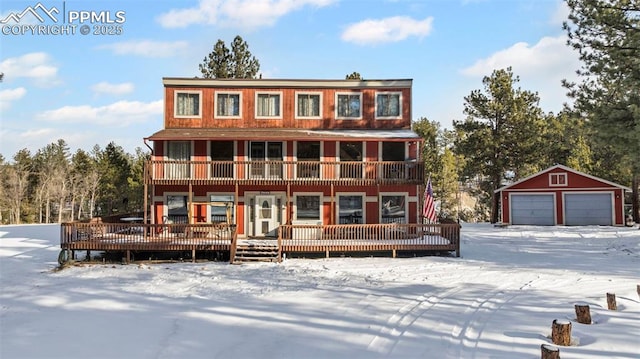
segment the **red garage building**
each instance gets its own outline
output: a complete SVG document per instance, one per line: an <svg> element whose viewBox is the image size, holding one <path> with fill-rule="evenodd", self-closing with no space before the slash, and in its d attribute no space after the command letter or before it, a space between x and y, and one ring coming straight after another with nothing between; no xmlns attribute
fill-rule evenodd
<svg viewBox="0 0 640 359"><path fill-rule="evenodd" d="M503 224L523 225L624 225L624 195L630 188L580 172L562 165L556 165L531 176L496 190L500 197Z"/></svg>

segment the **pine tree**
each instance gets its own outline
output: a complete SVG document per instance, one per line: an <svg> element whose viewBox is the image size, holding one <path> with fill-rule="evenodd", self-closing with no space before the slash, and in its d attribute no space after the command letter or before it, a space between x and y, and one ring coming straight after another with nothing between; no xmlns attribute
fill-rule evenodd
<svg viewBox="0 0 640 359"><path fill-rule="evenodd" d="M475 90L465 97L464 113L468 116L464 121L454 121L454 128L459 135L455 145L455 151L466 158L463 174L468 179L477 179L484 194L483 199L491 202L483 204L491 209L491 221L495 223L498 219L498 198L493 191L501 187L505 179L516 180L530 173L540 160L539 154L544 148L544 143L537 138L543 127L542 112L538 106L539 98L537 94L514 87L520 79L512 74L511 68L494 71L492 75L483 79L484 91Z"/></svg>
<svg viewBox="0 0 640 359"><path fill-rule="evenodd" d="M632 184L633 194L633 215L635 221L640 222L640 132L640 3L636 0L566 0L570 13L563 26L569 37L568 44L578 51L582 65L578 72L581 79L580 83L565 83L575 101L574 107L578 113L587 118L593 134L601 147L608 146L617 163L627 168L631 174L628 180ZM623 169L616 172L627 172Z"/></svg>
<svg viewBox="0 0 640 359"><path fill-rule="evenodd" d="M253 56L249 50L249 45L240 36L236 36L231 45L231 51L226 45L223 40L219 39L214 46L213 51L207 55L199 66L199 69L202 74L203 78L255 78L259 71L260 67L259 61Z"/></svg>

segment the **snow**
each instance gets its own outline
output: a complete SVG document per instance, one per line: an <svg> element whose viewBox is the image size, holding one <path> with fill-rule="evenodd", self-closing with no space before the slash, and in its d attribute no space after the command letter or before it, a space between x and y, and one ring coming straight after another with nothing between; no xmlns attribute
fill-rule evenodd
<svg viewBox="0 0 640 359"><path fill-rule="evenodd" d="M572 321L572 346L560 347L561 358L640 358L640 301L635 287L640 283L640 232L638 228L592 227L547 227L513 226L499 229L488 224L465 224L462 229L462 257L288 259L283 262L233 265L224 262L103 264L86 264L55 271L59 249L59 225L0 226L0 358L440 358L540 358L540 345L549 344L552 320ZM593 323L589 326L575 321L574 304L589 304ZM606 293L615 293L619 310L607 310Z"/></svg>

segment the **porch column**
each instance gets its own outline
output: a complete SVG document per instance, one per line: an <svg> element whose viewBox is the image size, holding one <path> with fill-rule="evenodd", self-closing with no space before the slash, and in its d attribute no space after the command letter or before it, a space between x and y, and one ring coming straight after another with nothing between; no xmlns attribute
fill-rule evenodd
<svg viewBox="0 0 640 359"><path fill-rule="evenodd" d="M290 183L287 183L286 200L287 201L286 208L286 213L285 224L292 224L292 215L291 198Z"/></svg>
<svg viewBox="0 0 640 359"><path fill-rule="evenodd" d="M330 212L330 219L329 224L334 224L335 212L334 208L335 206L335 198L334 185L335 184L331 183L331 193Z"/></svg>

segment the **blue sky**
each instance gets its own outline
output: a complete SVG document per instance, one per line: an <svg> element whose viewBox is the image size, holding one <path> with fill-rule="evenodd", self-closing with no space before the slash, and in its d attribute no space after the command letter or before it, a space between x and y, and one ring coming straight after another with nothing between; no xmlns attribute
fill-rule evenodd
<svg viewBox="0 0 640 359"><path fill-rule="evenodd" d="M475 89L482 89L482 78L491 74L493 70L512 66L521 88L539 93L543 112L558 112L567 100L561 79L574 79L579 64L576 53L567 47L562 24L568 12L561 0L378 0L216 0L182 1L3 1L0 5L0 71L5 75L0 87L0 153L9 160L19 149L26 148L33 153L47 144L63 138L74 152L78 147L89 151L96 144L103 148L112 140L132 154L136 147L145 148L142 140L162 127L162 77L191 77L200 75L198 66L219 38L229 45L236 35L242 36L260 63L263 78L342 79L356 70L366 79L413 79L413 120L425 117L451 129L452 120L463 120L463 98ZM43 25L47 31L61 30L63 26L75 26L75 33L51 34L32 34L29 26ZM80 28L86 24L91 32L103 29L114 34L80 34ZM24 9L42 4L38 13L43 21ZM76 19L83 15L90 16L83 23ZM24 14L17 23L11 15ZM53 17L48 19L42 9L49 10Z"/></svg>

